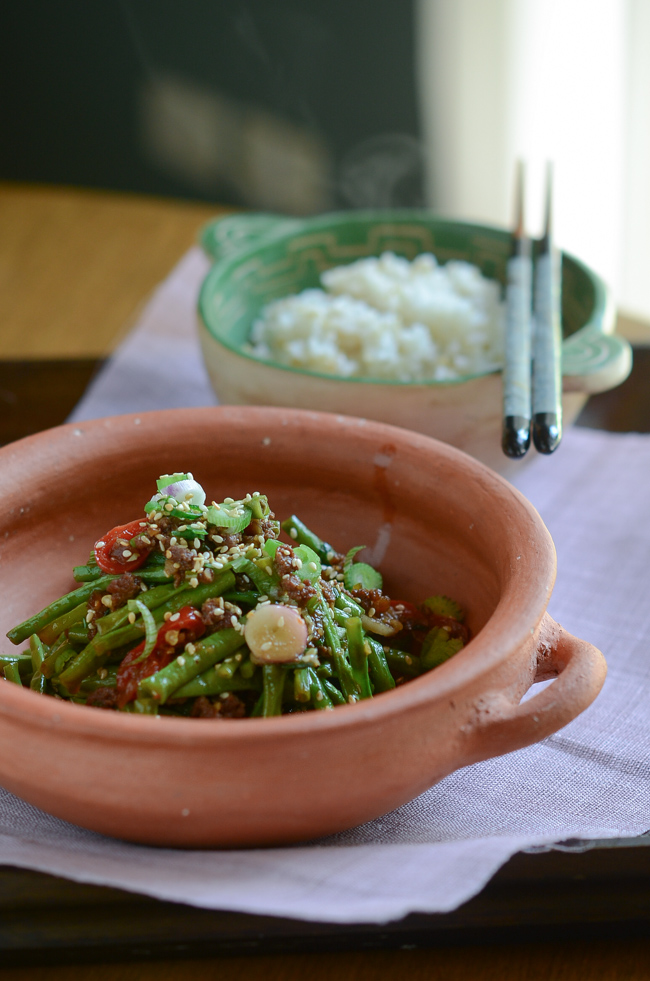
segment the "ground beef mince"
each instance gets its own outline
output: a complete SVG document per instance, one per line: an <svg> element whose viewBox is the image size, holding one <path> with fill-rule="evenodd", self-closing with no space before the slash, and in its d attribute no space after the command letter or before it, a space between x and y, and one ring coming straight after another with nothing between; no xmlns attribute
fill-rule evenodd
<svg viewBox="0 0 650 981"><path fill-rule="evenodd" d="M345 560L346 556L328 547L327 559L329 565L336 569L339 574L343 572Z"/></svg>
<svg viewBox="0 0 650 981"><path fill-rule="evenodd" d="M359 587L354 587L349 591L355 600L363 607L366 613L372 608L378 616L387 612L391 604L391 600L387 597L385 597L380 589L366 589Z"/></svg>
<svg viewBox="0 0 650 981"><path fill-rule="evenodd" d="M298 605L302 607L306 606L313 597L317 595L317 589L309 582L301 579L297 574L296 558L291 547L284 545L279 545L275 553L274 562L276 568L281 579L281 590Z"/></svg>
<svg viewBox="0 0 650 981"><path fill-rule="evenodd" d="M200 696L195 699L190 712L190 716L194 718L213 718L217 715L215 708L210 700L205 696Z"/></svg>
<svg viewBox="0 0 650 981"><path fill-rule="evenodd" d="M86 703L87 705L105 709L116 709L118 696L115 688L107 686L100 686L88 695Z"/></svg>
<svg viewBox="0 0 650 981"><path fill-rule="evenodd" d="M246 539L262 536L266 539L277 539L278 535L278 524L272 511L267 516L261 519L253 518L245 530L244 534Z"/></svg>
<svg viewBox="0 0 650 981"><path fill-rule="evenodd" d="M184 572L194 569L194 562L196 555L194 551L183 545L172 545L165 551L166 559L164 570L166 575L174 577L175 586L178 586L184 577Z"/></svg>
<svg viewBox="0 0 650 981"><path fill-rule="evenodd" d="M327 602L332 606L335 602L336 598L336 594L335 590L331 584L324 580L321 580L321 589L323 596Z"/></svg>
<svg viewBox="0 0 650 981"><path fill-rule="evenodd" d="M241 608L225 600L221 597L207 599L202 606L201 613L203 619L209 629L214 630L219 630L232 625L231 618L233 616L240 617L242 612Z"/></svg>
<svg viewBox="0 0 650 981"><path fill-rule="evenodd" d="M217 550L229 549L240 546L243 541L243 537L241 533L228 534L225 530L210 526L210 534L212 539L219 548Z"/></svg>
<svg viewBox="0 0 650 981"><path fill-rule="evenodd" d="M217 716L224 718L241 718L245 716L246 709L244 704L238 696L230 692L216 700Z"/></svg>
<svg viewBox="0 0 650 981"><path fill-rule="evenodd" d="M106 593L111 595L112 601L112 609L117 609L125 605L128 600L133 598L139 594L142 590L142 581L131 573L127 572L108 583L106 587Z"/></svg>
<svg viewBox="0 0 650 981"><path fill-rule="evenodd" d="M223 693L225 694L212 700L204 696L199 696L195 700L190 713L191 717L212 719L223 718L243 718L246 713L246 706L234 693Z"/></svg>
<svg viewBox="0 0 650 981"><path fill-rule="evenodd" d="M292 547L280 544L275 552L274 563L280 577L287 574L291 575L295 574L296 569L295 558Z"/></svg>
<svg viewBox="0 0 650 981"><path fill-rule="evenodd" d="M155 541L148 535L144 533L140 533L130 540L131 548L140 554L149 554L155 546Z"/></svg>
<svg viewBox="0 0 650 981"><path fill-rule="evenodd" d="M165 535L171 535L174 525L172 519L165 515L161 515L157 520L148 526L147 533L154 536L159 533Z"/></svg>
<svg viewBox="0 0 650 981"><path fill-rule="evenodd" d="M302 580L296 575L285 574L282 578L281 586L285 594L300 607L305 607L313 597L317 595L317 591L315 587L307 581Z"/></svg>
<svg viewBox="0 0 650 981"><path fill-rule="evenodd" d="M110 597L111 605L110 607L103 602L103 598L110 595L101 590L97 589L92 592L87 602L88 613L94 614L89 620L87 619L89 635L90 640L96 635L97 631L96 621L112 611L113 596Z"/></svg>

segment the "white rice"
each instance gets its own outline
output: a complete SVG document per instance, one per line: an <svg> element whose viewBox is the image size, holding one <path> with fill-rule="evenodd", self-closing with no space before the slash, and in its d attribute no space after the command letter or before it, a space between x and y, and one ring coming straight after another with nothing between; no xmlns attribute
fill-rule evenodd
<svg viewBox="0 0 650 981"><path fill-rule="evenodd" d="M324 289L311 289L267 304L251 331L250 353L259 358L327 374L404 381L449 380L493 370L502 365L505 309L498 282L484 278L477 267L466 262L452 261L440 266L432 254L421 254L412 263L387 251L378 258L372 257L326 271L320 278Z"/></svg>

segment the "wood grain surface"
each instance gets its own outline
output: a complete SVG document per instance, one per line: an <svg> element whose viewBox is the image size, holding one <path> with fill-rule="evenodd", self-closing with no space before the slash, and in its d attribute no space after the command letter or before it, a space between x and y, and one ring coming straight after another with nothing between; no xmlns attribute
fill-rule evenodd
<svg viewBox="0 0 650 981"><path fill-rule="evenodd" d="M85 965L54 968L0 969L0 981L189 981L319 981L380 981L384 979L416 981L646 981L650 976L650 944L643 940L614 943L595 940L587 943L557 943L551 935L535 943L406 951L360 951L332 954L221 958L217 960L152 961L145 963L102 965Z"/></svg>
<svg viewBox="0 0 650 981"><path fill-rule="evenodd" d="M143 301L196 239L197 232L208 219L225 210L215 205L161 200L96 191L0 184L0 359L47 358L93 358L105 356L130 327Z"/></svg>
<svg viewBox="0 0 650 981"><path fill-rule="evenodd" d="M6 185L0 185L0 360L0 416L3 420L2 443L63 420L100 360L107 355L129 327L142 303L194 240L201 225L221 209L217 207L70 189ZM440 946L429 949L379 950L193 958L191 942L175 959L43 967L0 967L0 981L170 981L233 978L249 981L326 981L367 981L407 977L412 981L597 981L641 981L650 978L650 941L626 937L623 923L619 937L602 939L595 924L592 940L558 940L555 929L541 926L536 942L482 943L471 946ZM641 410L650 427L650 387L645 380L629 382L623 403L608 404L592 398L587 408L586 424L599 425L604 415L619 414L613 428L627 428L631 415ZM650 339L647 325L628 317L622 324L625 334L638 342Z"/></svg>

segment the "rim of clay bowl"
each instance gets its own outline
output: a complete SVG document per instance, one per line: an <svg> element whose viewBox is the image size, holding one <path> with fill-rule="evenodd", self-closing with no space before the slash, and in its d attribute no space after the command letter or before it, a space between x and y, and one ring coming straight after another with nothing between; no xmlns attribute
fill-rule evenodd
<svg viewBox="0 0 650 981"><path fill-rule="evenodd" d="M91 437L101 431L105 454L139 443L145 446L155 433L165 432L167 440L175 425L179 431L228 424L251 425L258 433L262 415L267 432L291 423L316 430L329 420L365 438L409 444L416 450L445 458L484 495L496 495L510 535L512 559L529 555L529 562L511 561L495 611L467 647L437 669L376 698L338 707L330 712L315 712L260 719L223 720L215 727L201 725L197 720L101 711L91 707L66 702L8 683L0 684L0 713L20 717L23 723L51 731L54 725L91 738L133 742L184 745L257 741L265 734L293 738L307 731L362 726L399 714L409 707L451 696L460 687L475 683L509 657L511 652L527 642L543 617L554 584L556 564L553 540L536 510L514 487L487 467L457 449L432 438L390 425L327 413L271 407L223 406L200 409L167 410L111 417L53 428L0 448L0 493L12 482L7 473L24 459L39 459L41 448L57 446L68 466L92 456L95 440L74 439L81 427Z"/></svg>
<svg viewBox="0 0 650 981"><path fill-rule="evenodd" d="M332 212L312 217L298 219L260 213L228 215L204 227L201 239L207 250L211 227L222 223L250 225L253 234L232 237L234 243L225 255L216 261L204 279L199 293L198 308L201 323L212 340L245 360L296 375L324 379L333 382L402 387L448 387L499 373L500 367L447 379L422 380L417 382L371 377L329 374L256 357L244 349L245 342L235 343L219 335L213 322L212 298L220 281L227 283L239 277L242 270L260 250L292 241L300 233L326 231L355 221L377 225L418 220L447 229L457 228L476 235L487 234L510 246L512 231L496 226L451 219L428 209L368 209ZM615 325L615 311L611 291L599 275L571 254L561 251L561 256L587 278L594 292L593 308L587 322L563 339L564 376L584 373L585 367L579 363L589 357L582 348L595 338L611 336ZM628 347L622 338L610 338Z"/></svg>

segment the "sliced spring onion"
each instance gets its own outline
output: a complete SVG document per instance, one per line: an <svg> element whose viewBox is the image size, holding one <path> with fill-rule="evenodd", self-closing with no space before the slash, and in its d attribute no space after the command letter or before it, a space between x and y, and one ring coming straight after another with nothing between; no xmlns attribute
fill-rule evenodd
<svg viewBox="0 0 650 981"><path fill-rule="evenodd" d="M445 617L453 618L460 622L464 621L464 611L457 602L442 594L426 598L423 605L435 614Z"/></svg>
<svg viewBox="0 0 650 981"><path fill-rule="evenodd" d="M347 589L351 589L359 586L364 589L381 589L383 584L381 574L370 565L362 562L358 563L353 562L354 556L359 552L363 550L366 546L358 546L350 549L346 555L344 562L344 584Z"/></svg>
<svg viewBox="0 0 650 981"><path fill-rule="evenodd" d="M218 504L213 503L207 510L205 517L208 523L233 534L243 531L250 523L253 517L253 512L249 504L240 500Z"/></svg>
<svg viewBox="0 0 650 981"><path fill-rule="evenodd" d="M137 611L141 614L145 629L145 646L142 653L134 663L138 663L145 660L153 650L156 644L158 632L158 628L151 612L141 600L135 599L128 602L127 607L133 612Z"/></svg>
<svg viewBox="0 0 650 981"><path fill-rule="evenodd" d="M170 475L162 475L156 482L158 491L161 492L172 485L181 481L187 481L193 478L189 473L175 473Z"/></svg>

